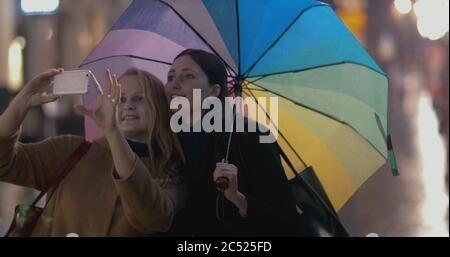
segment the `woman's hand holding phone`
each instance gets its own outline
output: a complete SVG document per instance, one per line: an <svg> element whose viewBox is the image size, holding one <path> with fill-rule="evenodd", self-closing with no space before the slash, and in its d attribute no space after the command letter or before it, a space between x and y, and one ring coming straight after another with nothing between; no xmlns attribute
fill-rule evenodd
<svg viewBox="0 0 450 257"><path fill-rule="evenodd" d="M1 138L10 136L17 132L25 117L29 109L36 106L55 101L60 98L57 95L47 94L51 86L54 76L62 73L64 69L60 68L58 69L50 69L40 74L33 79L29 81L11 102L2 115L0 115L0 136Z"/></svg>
<svg viewBox="0 0 450 257"><path fill-rule="evenodd" d="M61 68L58 69L51 69L44 72L40 74L26 84L23 89L19 92L18 97L22 97L22 99L27 108L38 106L47 103L52 102L60 98L58 95L48 94L50 88L52 84L53 79L56 75L60 74L65 71Z"/></svg>

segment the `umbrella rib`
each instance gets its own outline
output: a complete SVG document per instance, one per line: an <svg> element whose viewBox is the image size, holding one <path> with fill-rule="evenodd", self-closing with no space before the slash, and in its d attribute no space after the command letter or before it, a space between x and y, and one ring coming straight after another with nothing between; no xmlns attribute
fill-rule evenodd
<svg viewBox="0 0 450 257"><path fill-rule="evenodd" d="M129 55L113 55L111 56L104 57L85 63L83 63L82 66L90 64L95 62L104 60L109 58L116 57L130 57L142 60L145 60L150 61L167 65L173 65L170 63L154 59L146 58L137 56Z"/></svg>
<svg viewBox="0 0 450 257"><path fill-rule="evenodd" d="M262 89L250 88L246 87L247 90L257 91L264 92L270 92L265 89L261 88Z"/></svg>
<svg viewBox="0 0 450 257"><path fill-rule="evenodd" d="M235 78L234 71L230 69L226 66L225 69L226 67L227 77L227 78L230 77L234 79Z"/></svg>
<svg viewBox="0 0 450 257"><path fill-rule="evenodd" d="M342 121L341 121L334 117L321 111L315 109L305 105L287 97L273 91L265 88L257 84L253 83L251 83L263 89L267 92L275 95L282 98L286 99L295 104L307 109L311 111L316 112L329 118L345 124L345 125L349 125ZM247 87L248 90L253 90L255 89L249 88ZM261 91L260 89L259 91Z"/></svg>
<svg viewBox="0 0 450 257"><path fill-rule="evenodd" d="M237 66L238 72L241 69L241 62L240 45L240 30L239 15L238 0L235 0L236 15L237 33L237 38L238 62L238 68ZM236 73L238 74L240 73Z"/></svg>
<svg viewBox="0 0 450 257"><path fill-rule="evenodd" d="M334 66L345 64L352 64L364 67L373 71L385 77L387 77L386 73L382 73L371 67L360 63L349 61L344 61L340 62L327 64L311 67L300 69L295 70L283 71L265 74L259 75L254 75L246 78L255 78L255 80L248 82L252 83L265 78L269 76L280 75L288 73L295 73L300 72L317 69Z"/></svg>
<svg viewBox="0 0 450 257"><path fill-rule="evenodd" d="M299 14L288 26L278 37L262 54L260 57L258 57L256 61L244 72L242 76L245 78L246 78L249 73L253 70L256 65L281 39L290 29L305 12L312 8L322 6L328 6L328 4L320 3L313 5L306 8L299 13Z"/></svg>
<svg viewBox="0 0 450 257"><path fill-rule="evenodd" d="M215 48L212 47L207 41L191 24L179 13L173 8L170 4L160 0L159 2L169 7L180 19L184 21L184 22L208 47L213 51L215 55L219 57L224 64L226 66L230 69L234 71L231 67L218 53ZM237 74L236 70L235 73Z"/></svg>
<svg viewBox="0 0 450 257"><path fill-rule="evenodd" d="M373 149L380 154L380 156L384 157L384 156L368 139L363 136L352 126L346 122L338 119L330 115L323 112L310 107L300 103L294 100L287 97L281 95L273 91L260 86L261 85L255 84L257 86L266 90L266 92L270 93L287 100L291 102L296 105L300 106L311 111L318 113L324 116L342 124L350 128L356 133L362 137ZM250 91L254 89L252 89L247 87L245 88Z"/></svg>
<svg viewBox="0 0 450 257"><path fill-rule="evenodd" d="M276 126L270 117L270 116L266 111L260 104L254 94L249 90L249 92L251 95L251 97L253 97L258 105L264 112L266 116L278 132L279 134L283 139L299 160L302 164L302 165L306 167L308 166L305 162L300 156L297 152L284 135L278 127L279 126ZM281 151L285 152L279 147Z"/></svg>

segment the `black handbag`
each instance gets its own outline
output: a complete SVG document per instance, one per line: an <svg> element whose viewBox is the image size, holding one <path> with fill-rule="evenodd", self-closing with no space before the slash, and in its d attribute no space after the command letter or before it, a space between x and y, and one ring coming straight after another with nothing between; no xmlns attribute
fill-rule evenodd
<svg viewBox="0 0 450 257"><path fill-rule="evenodd" d="M298 215L299 232L298 236L317 237L348 237L350 236L341 222L316 174L313 168L309 166L304 170L299 173L294 168L292 164L283 151L280 148L280 154L295 176L289 181L295 202Z"/></svg>
<svg viewBox="0 0 450 257"><path fill-rule="evenodd" d="M16 206L13 220L10 227L4 237L24 237L31 236L34 229L44 209L36 206L36 205L45 194L52 188L56 187L72 169L89 149L92 144L88 142L85 142L80 145L64 163L57 174L57 175L40 193L31 205L24 204L20 204ZM52 193L47 200L51 198Z"/></svg>

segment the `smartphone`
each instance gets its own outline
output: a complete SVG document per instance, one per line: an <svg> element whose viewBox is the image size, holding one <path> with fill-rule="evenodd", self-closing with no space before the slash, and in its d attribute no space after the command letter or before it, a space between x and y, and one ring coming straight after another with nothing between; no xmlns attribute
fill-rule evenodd
<svg viewBox="0 0 450 257"><path fill-rule="evenodd" d="M55 76L53 82L53 95L66 95L83 94L87 94L89 85L91 78L91 74L92 74L90 70L74 70L72 71L65 71Z"/></svg>

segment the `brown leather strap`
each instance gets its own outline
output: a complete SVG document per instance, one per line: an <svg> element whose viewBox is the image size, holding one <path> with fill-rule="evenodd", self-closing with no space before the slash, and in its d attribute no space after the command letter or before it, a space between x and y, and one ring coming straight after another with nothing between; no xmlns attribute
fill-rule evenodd
<svg viewBox="0 0 450 257"><path fill-rule="evenodd" d="M31 206L34 207L49 190L53 187L58 185L70 172L73 168L90 148L91 144L90 142L85 141L75 150L59 170L60 170L57 174L57 175L41 192L34 201Z"/></svg>

